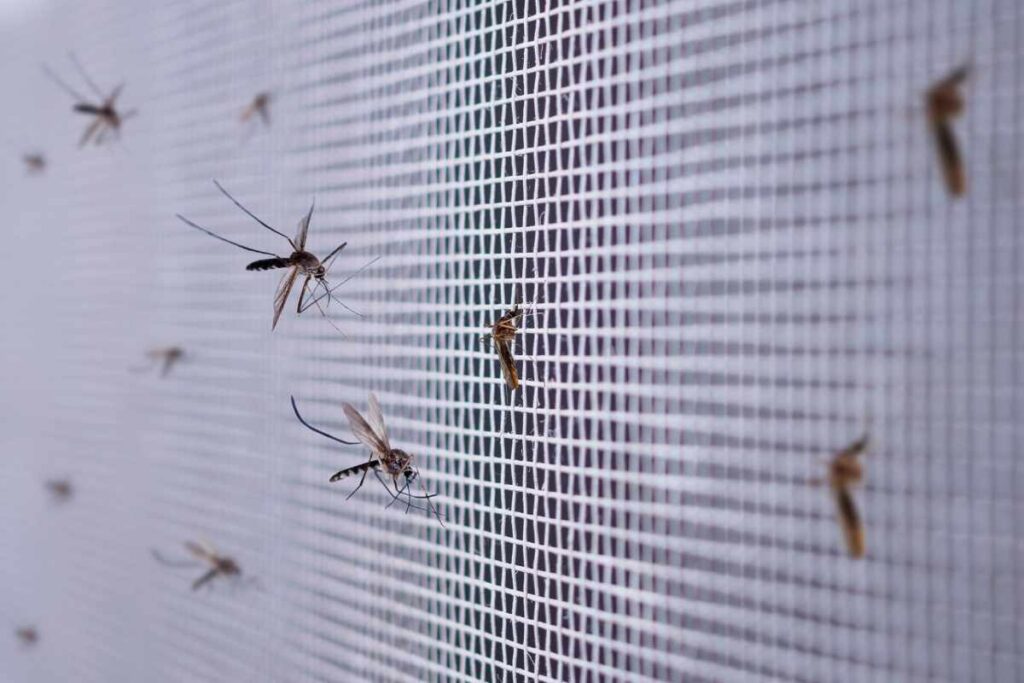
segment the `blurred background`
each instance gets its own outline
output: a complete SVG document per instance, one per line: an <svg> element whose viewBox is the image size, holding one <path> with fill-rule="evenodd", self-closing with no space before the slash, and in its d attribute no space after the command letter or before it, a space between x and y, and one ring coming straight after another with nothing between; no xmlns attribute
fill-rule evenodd
<svg viewBox="0 0 1024 683"><path fill-rule="evenodd" d="M0 181L6 286L0 288L0 679L7 681L1008 681L1024 679L1022 469L1017 460L1022 427L1021 128L1024 7L1013 0L602 2L149 2L8 0L0 4ZM336 283L381 256L338 291L360 317L332 304L328 322L289 303L275 332L270 331L277 274L245 272L251 255L184 226L175 213L260 250L288 250L217 191L215 177L255 214L288 235L316 199L307 247L320 256L348 241L330 276ZM331 473L366 460L366 448L335 444L302 428L290 409L291 394L311 423L350 440L341 402L364 409L369 391L379 395L394 446L411 452L446 521L395 506L373 480L347 501L356 481L328 483ZM967 195L948 194L926 118L925 91L966 63L965 112L951 124L964 154ZM849 556L827 485L830 457L868 431L863 485L851 490L865 527L865 557ZM88 96L71 51L104 93L124 82L118 108L138 111L107 144L77 147L88 121L41 64ZM511 393L482 334L517 299L529 309L515 348L524 387ZM183 542L205 539L238 562L244 576L190 589L203 570L165 567L151 553L187 560ZM176 344L186 353L164 378L145 352ZM268 120L241 117L258 93L269 93ZM57 501L45 482L67 479L73 495ZM45 170L29 174L23 154L44 154ZM15 632L31 625L39 639L28 645Z"/></svg>

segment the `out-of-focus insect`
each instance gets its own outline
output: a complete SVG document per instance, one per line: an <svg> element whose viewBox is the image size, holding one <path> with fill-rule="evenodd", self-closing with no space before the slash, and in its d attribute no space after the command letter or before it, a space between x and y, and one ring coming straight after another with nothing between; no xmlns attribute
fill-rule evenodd
<svg viewBox="0 0 1024 683"><path fill-rule="evenodd" d="M960 196L966 193L966 178L963 160L957 140L952 127L952 120L961 115L965 106L964 99L961 88L969 73L969 67L963 66L948 75L929 88L926 97L927 116L936 142L936 146L947 189L953 196Z"/></svg>
<svg viewBox="0 0 1024 683"><path fill-rule="evenodd" d="M295 239L291 238L267 224L246 208L231 195L215 180L214 183L220 191L240 209L263 227L286 239L292 249L291 255L284 257L273 253L252 248L225 238L177 214L177 218L186 224L217 239L250 252L272 257L255 261L246 266L246 270L257 271L287 268L275 295L272 329L276 329L277 324L297 277L301 274L304 278L296 312L300 314L315 305L325 319L331 323L319 301L326 296L329 302L335 299L333 293L343 282L332 289L328 286L327 275L336 257L346 247L347 242L342 243L321 260L305 249L309 225L314 209L312 204L307 214L299 221ZM315 296L319 287L323 287L324 295ZM351 311L349 307L339 300L339 304ZM308 287L311 280L315 281L314 287ZM308 294L310 301L305 301Z"/></svg>
<svg viewBox="0 0 1024 683"><path fill-rule="evenodd" d="M25 153L22 158L26 169L26 173L30 175L37 175L42 173L46 167L46 160L43 153Z"/></svg>
<svg viewBox="0 0 1024 683"><path fill-rule="evenodd" d="M190 542L184 544L186 549L195 559L191 561L183 561L177 562L163 558L156 550L152 551L153 557L166 566L175 567L194 567L198 563L208 565L208 570L192 583L192 589L197 590L218 576L229 577L241 577L241 569L233 558L220 554L209 544L205 542Z"/></svg>
<svg viewBox="0 0 1024 683"><path fill-rule="evenodd" d="M61 88L75 99L74 112L90 116L94 119L85 130L78 145L84 146L93 140L98 146L106 141L109 132L115 138L119 137L122 123L136 114L135 110L122 113L116 108L117 100L124 87L123 83L116 86L109 94L105 95L86 72L74 54L69 54L70 59L82 77L84 81L98 98L97 103L91 102L62 80L44 64L44 72Z"/></svg>
<svg viewBox="0 0 1024 683"><path fill-rule="evenodd" d="M443 527L440 514L430 500L436 495L423 491L422 495L413 495L410 489L413 482L419 478L419 471L411 465L413 456L400 449L392 448L389 439L376 394L370 393L368 401L369 406L366 419L350 403L343 403L343 408L353 433L371 452L370 458L365 462L336 472L329 480L333 483L357 474L361 476L359 483L346 499L350 498L361 488L370 470L393 499L388 507L405 494L407 501L407 510L412 508L423 509L435 515ZM296 416L303 425L314 432L344 445L356 445L357 442L344 441L310 425L299 413L294 397L292 397L292 406ZM413 500L423 500L427 508L415 507ZM390 484L382 475L390 477ZM404 483L400 485L399 478L404 478Z"/></svg>
<svg viewBox="0 0 1024 683"><path fill-rule="evenodd" d="M73 488L71 482L65 478L46 481L46 487L56 502L64 502L70 499L73 494Z"/></svg>
<svg viewBox="0 0 1024 683"><path fill-rule="evenodd" d="M161 365L161 376L166 377L174 366L184 357L185 353L184 349L179 346L164 347L157 348L146 351L146 356L150 362L149 366L138 368L133 368L134 371L144 371L156 365Z"/></svg>
<svg viewBox="0 0 1024 683"><path fill-rule="evenodd" d="M243 123L249 122L254 115L258 115L266 127L270 125L270 120L269 107L271 96L269 92L262 92L257 94L243 112L240 118Z"/></svg>
<svg viewBox="0 0 1024 683"><path fill-rule="evenodd" d="M511 348L518 331L518 324L525 312L520 308L520 304L516 303L513 307L506 312L495 322L490 325L491 332L480 339L484 341L491 340L498 354L500 366L507 385L514 391L520 387L520 382Z"/></svg>
<svg viewBox="0 0 1024 683"><path fill-rule="evenodd" d="M852 495L851 488L863 481L863 467L859 458L867 451L869 444L869 437L866 432L862 437L834 455L829 465L828 482L836 503L838 519L845 539L849 554L857 559L865 554L865 533L862 521Z"/></svg>
<svg viewBox="0 0 1024 683"><path fill-rule="evenodd" d="M26 626L16 629L15 634L21 643L26 647L34 646L39 641L39 635L37 629L32 626Z"/></svg>

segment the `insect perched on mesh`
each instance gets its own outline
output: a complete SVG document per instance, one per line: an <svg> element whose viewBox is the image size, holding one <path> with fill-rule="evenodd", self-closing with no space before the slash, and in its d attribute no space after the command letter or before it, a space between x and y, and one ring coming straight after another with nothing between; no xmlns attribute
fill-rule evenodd
<svg viewBox="0 0 1024 683"><path fill-rule="evenodd" d="M229 578L242 576L240 567L233 558L220 554L209 544L205 542L185 542L185 548L195 559L191 561L174 561L163 558L156 550L152 551L153 557L166 566L179 568L186 567L194 567L198 564L207 564L208 570L192 582L192 589L197 590L218 576Z"/></svg>
<svg viewBox="0 0 1024 683"><path fill-rule="evenodd" d="M328 317L320 301L326 297L328 307L332 300L337 300L332 293L376 260L372 261L331 289L326 277L337 256L346 246L346 241L339 245L322 260L305 250L310 221L314 210L314 204L300 221L294 239L272 227L246 208L214 180L216 187L241 210L266 229L286 239L292 250L291 254L287 257L249 247L221 236L177 214L177 218L186 224L217 239L250 252L272 257L255 261L246 266L246 270L257 271L276 269L286 269L275 295L272 328L274 330L297 278L300 274L304 276L296 313L300 314L315 305L325 320L341 332ZM339 304L356 315L361 315L339 300ZM317 296L317 290L323 287L323 293ZM309 286L311 280L315 281L313 288Z"/></svg>
<svg viewBox="0 0 1024 683"><path fill-rule="evenodd" d="M144 371L156 365L160 365L161 369L161 376L166 377L174 366L184 357L185 353L184 349L179 346L171 346L148 350L145 355L150 361L150 365L142 368L134 368L135 371Z"/></svg>
<svg viewBox="0 0 1024 683"><path fill-rule="evenodd" d="M867 433L834 455L829 465L828 482L837 506L837 514L849 554L857 559L865 554L865 530L851 492L853 486L861 483L863 479L863 467L859 459L867 450L869 443L869 437Z"/></svg>
<svg viewBox="0 0 1024 683"><path fill-rule="evenodd" d="M256 95L251 102L242 113L240 119L244 123L249 122L253 117L258 115L265 126L270 126L270 121L269 106L271 98L270 92L261 92Z"/></svg>
<svg viewBox="0 0 1024 683"><path fill-rule="evenodd" d="M71 482L65 478L46 481L46 487L56 502L64 502L70 499L73 494L73 488Z"/></svg>
<svg viewBox="0 0 1024 683"><path fill-rule="evenodd" d="M969 68L965 66L957 69L933 85L928 91L926 97L927 114L934 138L947 189L953 196L963 196L966 191L966 176L963 160L957 140L952 127L952 121L963 113L965 103L961 88L969 73Z"/></svg>
<svg viewBox="0 0 1024 683"><path fill-rule="evenodd" d="M412 483L420 478L418 470L412 466L413 456L400 449L392 449L377 397L371 392L368 401L368 410L366 419L349 403L343 403L343 409L349 422L350 427L358 442L345 441L312 426L301 416L294 397L291 398L293 410L298 420L307 428L320 435L345 445L356 445L359 441L371 450L370 458L365 462L336 472L329 480L333 483L357 474L361 475L359 483L345 498L350 499L362 486L367 475L371 471L392 498L389 507L405 495L408 510L413 508L433 514L443 526L441 516L430 500L437 494L427 493L421 484L422 495L413 495L411 489ZM413 500L424 501L425 507L414 505ZM405 483L399 483L403 477Z"/></svg>
<svg viewBox="0 0 1024 683"><path fill-rule="evenodd" d="M491 340L498 354L500 366L507 385L514 391L520 387L520 382L511 348L518 331L518 324L524 314L518 302L497 320L489 326L491 330L490 334L482 336L482 341Z"/></svg>
<svg viewBox="0 0 1024 683"><path fill-rule="evenodd" d="M92 141L99 146L108 139L108 133L114 138L119 138L122 123L136 114L135 110L122 113L116 108L117 100L124 87L123 83L116 86L109 94L105 95L87 73L73 53L68 56L87 85L99 99L94 103L71 87L44 65L43 70L57 85L75 99L74 112L90 116L94 119L86 128L79 142L80 148Z"/></svg>
<svg viewBox="0 0 1024 683"><path fill-rule="evenodd" d="M41 153L27 153L22 156L23 161L28 175L37 175L45 171L46 165L46 161L45 156Z"/></svg>
<svg viewBox="0 0 1024 683"><path fill-rule="evenodd" d="M39 640L39 634L37 629L32 626L27 626L16 629L15 634L16 636L23 646L28 647L34 646Z"/></svg>

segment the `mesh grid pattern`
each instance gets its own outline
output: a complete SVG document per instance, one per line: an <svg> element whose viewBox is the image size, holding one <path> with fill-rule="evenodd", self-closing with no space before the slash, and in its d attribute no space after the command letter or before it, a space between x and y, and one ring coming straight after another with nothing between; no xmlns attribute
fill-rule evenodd
<svg viewBox="0 0 1024 683"><path fill-rule="evenodd" d="M59 1L0 15L3 92L25 94L0 112L7 135L0 196L10 218L11 270L3 297L4 471L0 478L0 615L10 623L37 622L43 639L34 653L0 637L0 667L12 680L1001 681L1022 678L1020 472L1015 445L1021 442L1020 116L1021 7L1012 0L861 2L546 2L76 3ZM309 248L321 255L347 240L334 281L381 257L339 290L364 319L330 307L344 339L312 311L297 318L290 305L276 333L269 333L275 276L243 272L247 255L181 226L175 212L262 250L283 248L214 189L216 177L255 213L288 234L316 198ZM393 507L372 480L349 502L353 482L328 484L329 475L366 457L302 429L290 411L291 394L312 424L349 439L341 402L364 408L370 390L380 397L394 444L412 453L447 522ZM71 74L63 48L72 47L105 88L125 79L125 104L141 109L114 149L73 150L79 131L62 94L38 74L39 61ZM927 84L969 60L968 114L956 124L968 162L969 196L953 203L942 188L921 105ZM867 558L847 558L823 478L829 455L868 429L873 437L865 485L855 492L867 526ZM194 575L157 566L148 549L170 552L203 537L235 557L258 584L188 592ZM516 300L531 311L516 345L523 389L506 390L493 349L478 338ZM180 343L189 355L169 378L129 372L147 347ZM262 89L272 92L270 129L239 123L241 109ZM45 150L52 164L43 178L26 178L15 160L27 145ZM39 482L66 473L77 490L67 506L50 505Z"/></svg>

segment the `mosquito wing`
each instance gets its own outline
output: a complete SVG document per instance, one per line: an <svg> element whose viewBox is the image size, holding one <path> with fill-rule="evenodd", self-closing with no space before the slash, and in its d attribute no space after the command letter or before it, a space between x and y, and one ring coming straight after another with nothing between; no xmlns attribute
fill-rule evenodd
<svg viewBox="0 0 1024 683"><path fill-rule="evenodd" d="M506 382L510 389L515 390L519 388L520 382L509 343L498 339L494 339L494 345L499 357L501 369Z"/></svg>
<svg viewBox="0 0 1024 683"><path fill-rule="evenodd" d="M186 549L197 559L209 562L214 558L214 552L203 544L190 541L185 542Z"/></svg>
<svg viewBox="0 0 1024 683"><path fill-rule="evenodd" d="M358 440L371 449L374 455L378 457L386 455L390 450L386 441L381 439L373 429L352 405L348 403L343 403L343 409L349 421L351 430Z"/></svg>
<svg viewBox="0 0 1024 683"><path fill-rule="evenodd" d="M274 299L274 313L272 329L276 329L276 326L284 308L299 271L298 266L292 266L290 270L284 275L280 283Z"/></svg>
<svg viewBox="0 0 1024 683"><path fill-rule="evenodd" d="M79 147L83 147L88 144L93 137L104 123L102 118L97 117L85 130L79 142Z"/></svg>
<svg viewBox="0 0 1024 683"><path fill-rule="evenodd" d="M368 405L367 422L386 447L386 452L391 449L388 435L378 400L375 394L371 392L368 401Z"/></svg>
<svg viewBox="0 0 1024 683"><path fill-rule="evenodd" d="M310 207L309 212L299 221L294 243L296 251L304 251L307 238L308 230L315 204Z"/></svg>

